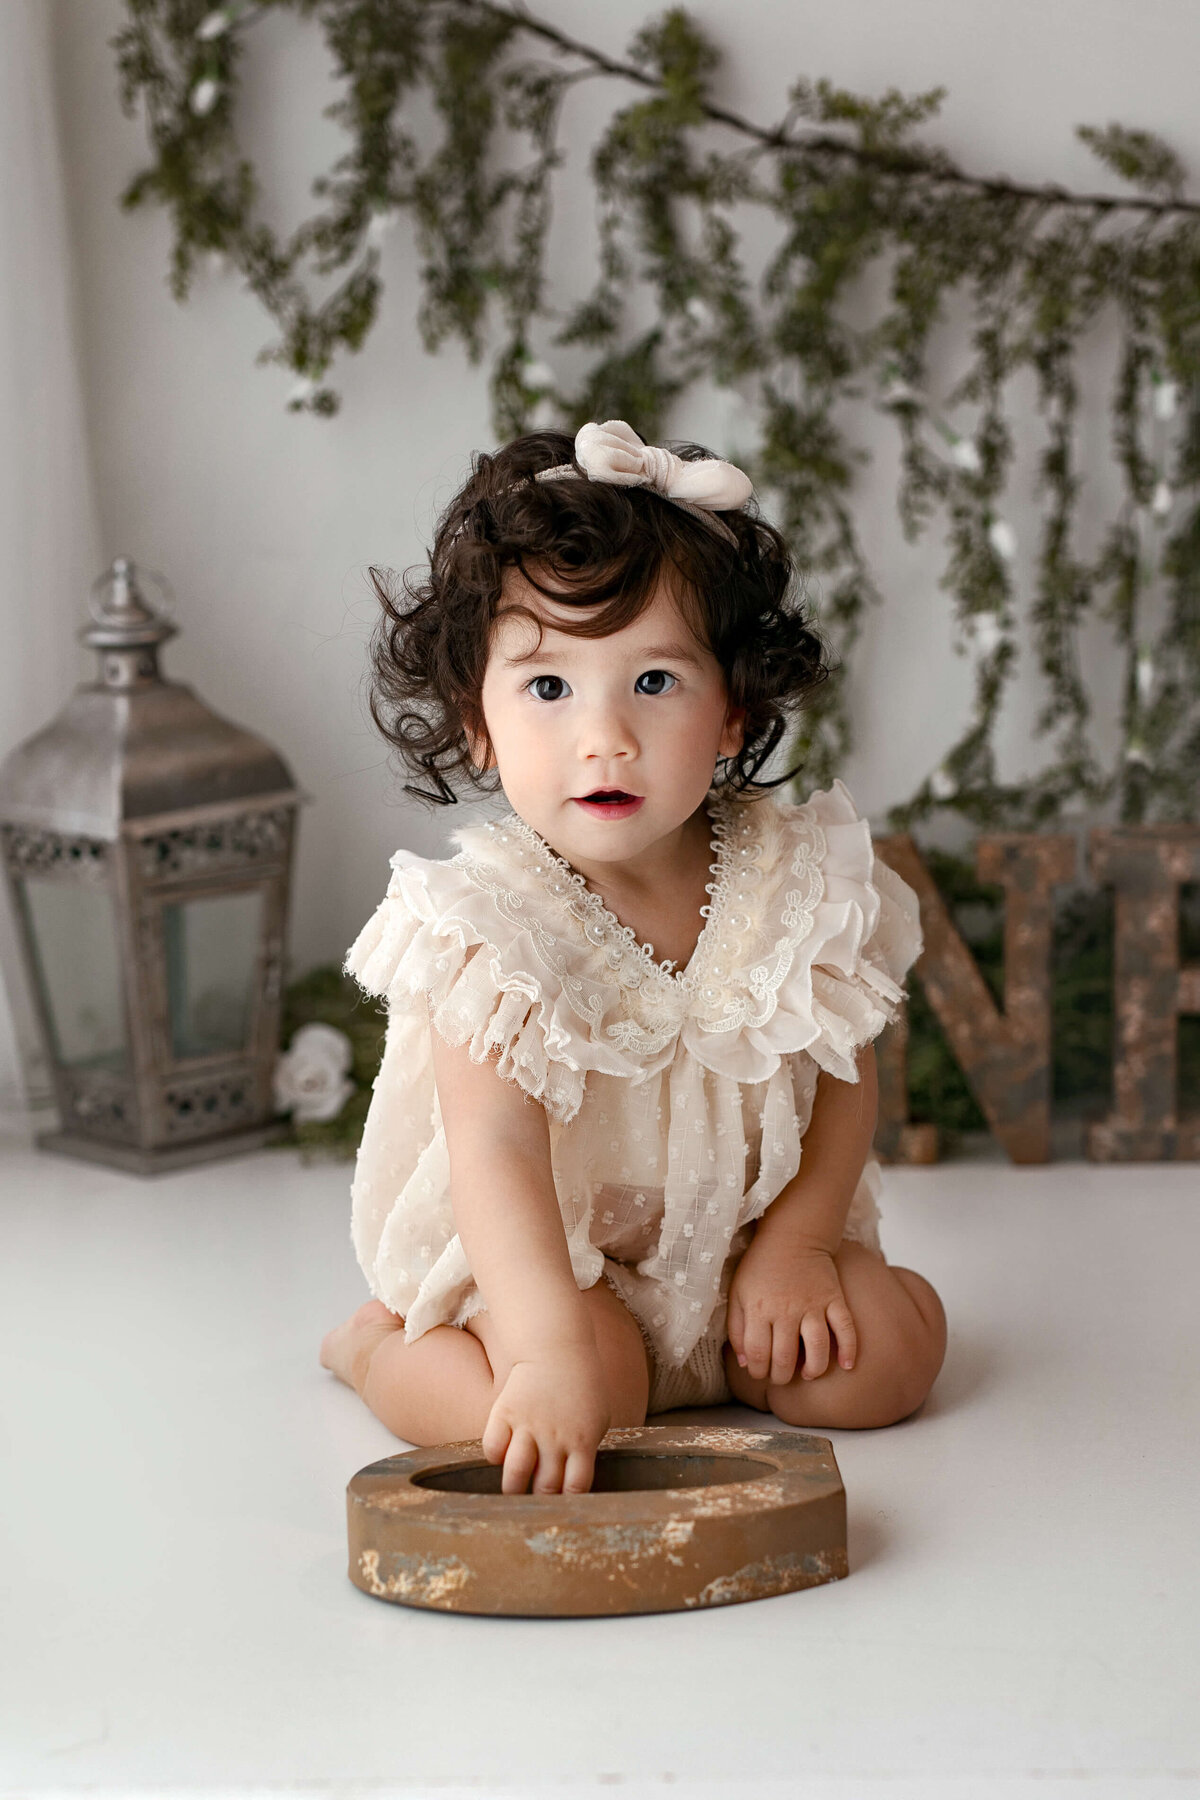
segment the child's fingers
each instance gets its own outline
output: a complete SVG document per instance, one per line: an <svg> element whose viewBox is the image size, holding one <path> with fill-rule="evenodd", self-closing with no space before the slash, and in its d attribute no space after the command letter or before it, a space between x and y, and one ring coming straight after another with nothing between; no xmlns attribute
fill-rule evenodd
<svg viewBox="0 0 1200 1800"><path fill-rule="evenodd" d="M793 1379L800 1351L799 1323L777 1320L773 1326L770 1373L770 1379L773 1384L785 1384Z"/></svg>
<svg viewBox="0 0 1200 1800"><path fill-rule="evenodd" d="M736 1296L731 1295L728 1306L726 1328L728 1340L733 1351L739 1362L744 1364L744 1315L742 1307Z"/></svg>
<svg viewBox="0 0 1200 1800"><path fill-rule="evenodd" d="M843 1301L831 1303L827 1310L828 1318L837 1341L838 1360L842 1369L851 1370L856 1360L858 1348L856 1328L848 1306Z"/></svg>
<svg viewBox="0 0 1200 1800"><path fill-rule="evenodd" d="M754 1379L764 1379L768 1374L771 1360L772 1340L772 1329L770 1320L752 1316L745 1324L743 1336L743 1352L749 1373Z"/></svg>
<svg viewBox="0 0 1200 1800"><path fill-rule="evenodd" d="M562 1491L566 1493L582 1493L590 1490L594 1476L594 1454L578 1450L570 1453L567 1458Z"/></svg>
<svg viewBox="0 0 1200 1800"><path fill-rule="evenodd" d="M482 1439L482 1446L487 1461L492 1464L503 1463L512 1435L510 1423L493 1408L489 1416Z"/></svg>
<svg viewBox="0 0 1200 1800"><path fill-rule="evenodd" d="M535 1493L562 1493L566 1459L564 1452L551 1445L539 1446L536 1468L531 1491Z"/></svg>
<svg viewBox="0 0 1200 1800"><path fill-rule="evenodd" d="M524 1429L513 1433L504 1462L501 1490L503 1494L521 1494L527 1491L538 1462L537 1446L532 1434Z"/></svg>
<svg viewBox="0 0 1200 1800"><path fill-rule="evenodd" d="M830 1354L830 1336L824 1312L810 1311L804 1315L801 1330L804 1346L804 1361L801 1376L806 1380L814 1379L824 1374L828 1367Z"/></svg>

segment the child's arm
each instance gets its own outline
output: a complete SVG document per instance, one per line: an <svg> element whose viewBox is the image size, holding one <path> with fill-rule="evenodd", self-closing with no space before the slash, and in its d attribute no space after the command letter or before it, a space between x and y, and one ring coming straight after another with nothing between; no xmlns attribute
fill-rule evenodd
<svg viewBox="0 0 1200 1800"><path fill-rule="evenodd" d="M829 1364L831 1328L842 1368L852 1368L857 1354L856 1332L833 1258L841 1242L846 1218L873 1140L877 1115L878 1093L874 1046L868 1043L856 1058L861 1080L852 1084L821 1071L798 1172L759 1219L752 1243L736 1269L730 1292L728 1336L737 1358L755 1378L783 1384L793 1378L803 1342L803 1377L812 1379L824 1373Z"/></svg>
<svg viewBox="0 0 1200 1800"><path fill-rule="evenodd" d="M466 1046L452 1047L432 1029L433 1065L449 1153L452 1209L472 1273L513 1365L488 1419L482 1443L489 1462L504 1463L503 1492L525 1492L536 1470L536 1491L588 1491L593 1475L595 1450L609 1423L606 1387L592 1327L572 1269L552 1172L548 1127L544 1109L515 1084L499 1077L491 1062L474 1063Z"/></svg>

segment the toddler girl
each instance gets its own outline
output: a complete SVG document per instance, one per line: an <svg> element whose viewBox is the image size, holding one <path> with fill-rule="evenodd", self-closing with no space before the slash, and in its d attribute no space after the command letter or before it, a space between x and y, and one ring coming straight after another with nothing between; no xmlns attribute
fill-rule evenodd
<svg viewBox="0 0 1200 1800"><path fill-rule="evenodd" d="M869 829L840 780L796 806L762 772L799 703L829 671L794 591L794 570L781 536L757 515L746 475L689 447L676 457L614 422L522 437L477 465L438 527L428 580L398 601L375 576L385 614L374 643L373 715L436 803L454 800L453 776L506 796L510 812L457 830L457 853L441 862L398 850L387 895L350 950L346 967L390 1008L385 1048L352 1184L352 1240L375 1297L323 1341L322 1359L397 1435L420 1445L480 1437L508 1492L587 1491L602 1433L674 1407L737 1401L813 1429L882 1426L912 1413L928 1393L945 1353L945 1315L929 1282L884 1260L878 1237L874 1037L894 1015L921 941L916 896L872 851Z"/></svg>

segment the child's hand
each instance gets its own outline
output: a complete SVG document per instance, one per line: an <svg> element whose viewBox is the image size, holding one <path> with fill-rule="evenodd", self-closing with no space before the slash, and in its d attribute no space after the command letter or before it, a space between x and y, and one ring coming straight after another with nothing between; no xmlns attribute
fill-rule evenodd
<svg viewBox="0 0 1200 1800"><path fill-rule="evenodd" d="M602 1364L594 1345L573 1344L556 1345L534 1358L515 1362L491 1410L482 1442L489 1463L503 1463L502 1493L525 1493L532 1478L533 1493L581 1493L590 1490L596 1449L611 1420Z"/></svg>
<svg viewBox="0 0 1200 1800"><path fill-rule="evenodd" d="M814 1379L824 1374L830 1365L832 1331L841 1368L852 1369L857 1353L856 1330L840 1282L833 1256L822 1248L776 1234L769 1238L755 1237L736 1268L730 1290L727 1333L738 1362L755 1378L782 1385L794 1379L803 1344L803 1379Z"/></svg>

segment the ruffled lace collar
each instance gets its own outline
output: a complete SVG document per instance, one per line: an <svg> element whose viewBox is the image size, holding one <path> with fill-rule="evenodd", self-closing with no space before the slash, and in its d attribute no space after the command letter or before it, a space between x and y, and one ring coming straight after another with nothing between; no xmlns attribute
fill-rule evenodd
<svg viewBox="0 0 1200 1800"><path fill-rule="evenodd" d="M687 965L681 970L672 959L655 960L653 945L640 942L632 927L624 925L578 872L514 811L482 828L504 855L515 858L540 884L550 898L578 922L587 941L602 958L610 977L625 987L642 991L644 998L690 1000L715 1005L735 976L742 940L751 923L753 891L762 878L758 864L763 850L754 816L762 801L748 801L727 791L711 789L705 803L711 823L710 901L699 909L704 923ZM740 902L746 912L730 910Z"/></svg>

